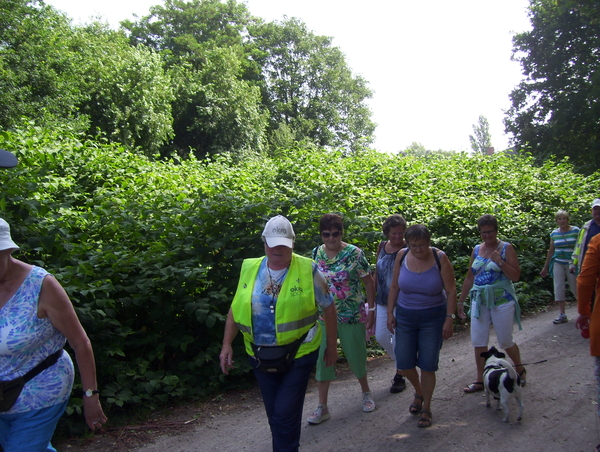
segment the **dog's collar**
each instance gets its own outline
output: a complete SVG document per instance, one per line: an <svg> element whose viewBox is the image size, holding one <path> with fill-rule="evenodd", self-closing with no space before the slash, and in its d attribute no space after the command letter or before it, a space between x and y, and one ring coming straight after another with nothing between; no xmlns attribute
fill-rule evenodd
<svg viewBox="0 0 600 452"><path fill-rule="evenodd" d="M505 369L505 367L500 365L489 365L484 367L484 371L490 369Z"/></svg>

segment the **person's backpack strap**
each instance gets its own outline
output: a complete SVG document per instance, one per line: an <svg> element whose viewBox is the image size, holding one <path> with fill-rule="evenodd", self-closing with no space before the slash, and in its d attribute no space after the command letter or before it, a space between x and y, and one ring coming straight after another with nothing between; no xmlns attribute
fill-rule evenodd
<svg viewBox="0 0 600 452"><path fill-rule="evenodd" d="M439 250L437 248L433 247L432 246L432 251L438 268L441 272L441 264L440 259L438 254Z"/></svg>
<svg viewBox="0 0 600 452"><path fill-rule="evenodd" d="M407 248L405 252L402 255L400 259L399 265L401 269L401 267L403 262L406 257L407 253L408 255L409 249Z"/></svg>
<svg viewBox="0 0 600 452"><path fill-rule="evenodd" d="M378 246L376 254L376 260L380 258L379 257L381 250L385 245L388 242L386 241L381 241Z"/></svg>
<svg viewBox="0 0 600 452"><path fill-rule="evenodd" d="M319 246L317 246L313 249L312 256L314 261L316 261L316 258Z"/></svg>
<svg viewBox="0 0 600 452"><path fill-rule="evenodd" d="M438 253L438 249L434 247L432 247L433 256L434 256L438 269L441 271L441 262ZM409 250L408 247L401 257L400 262L400 266L401 266Z"/></svg>

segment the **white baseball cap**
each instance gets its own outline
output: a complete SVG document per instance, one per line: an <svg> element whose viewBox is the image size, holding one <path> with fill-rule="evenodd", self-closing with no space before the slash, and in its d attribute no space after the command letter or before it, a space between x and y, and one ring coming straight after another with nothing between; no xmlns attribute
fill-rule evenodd
<svg viewBox="0 0 600 452"><path fill-rule="evenodd" d="M10 227L8 223L4 219L0 218L0 251L10 249L20 249L12 240L10 232Z"/></svg>
<svg viewBox="0 0 600 452"><path fill-rule="evenodd" d="M281 215L277 215L268 221L263 231L262 236L270 248L282 245L291 248L293 248L295 238L295 234L292 226L288 219Z"/></svg>
<svg viewBox="0 0 600 452"><path fill-rule="evenodd" d="M596 198L592 203L591 207L593 208L596 207L600 206L600 198Z"/></svg>

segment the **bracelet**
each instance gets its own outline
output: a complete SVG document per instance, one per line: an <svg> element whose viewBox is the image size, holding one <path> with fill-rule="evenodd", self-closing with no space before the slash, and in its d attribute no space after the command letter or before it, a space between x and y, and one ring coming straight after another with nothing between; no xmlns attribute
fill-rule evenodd
<svg viewBox="0 0 600 452"><path fill-rule="evenodd" d="M376 306L371 307L373 308L368 308L369 313L370 312L374 312L376 310Z"/></svg>
<svg viewBox="0 0 600 452"><path fill-rule="evenodd" d="M500 260L502 261L498 261L500 262L497 264L500 268L503 267L504 263L504 261Z"/></svg>
<svg viewBox="0 0 600 452"><path fill-rule="evenodd" d="M464 305L464 302L457 302L457 305Z"/></svg>

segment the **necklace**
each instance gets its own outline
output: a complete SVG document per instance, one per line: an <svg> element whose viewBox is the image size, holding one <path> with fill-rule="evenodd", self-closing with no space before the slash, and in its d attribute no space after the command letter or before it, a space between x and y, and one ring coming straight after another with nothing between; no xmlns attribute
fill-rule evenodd
<svg viewBox="0 0 600 452"><path fill-rule="evenodd" d="M419 266L421 265L417 266L417 261L418 263L419 259L415 258L413 260L414 268L415 266L414 272L415 270L417 274L419 274L424 271L428 270L431 267L429 267L426 269L420 268L420 269L416 267L421 267Z"/></svg>
<svg viewBox="0 0 600 452"><path fill-rule="evenodd" d="M489 258L494 251L496 250L498 244L498 240L494 245L491 251L485 243L481 248L482 250L481 255L481 257L485 258Z"/></svg>
<svg viewBox="0 0 600 452"><path fill-rule="evenodd" d="M278 297L282 286L282 282L286 275L289 267L279 270L273 270L273 274L267 263L266 267L269 278L269 286L266 291L271 294L271 302L269 307L272 315L274 314L276 301L276 297Z"/></svg>

